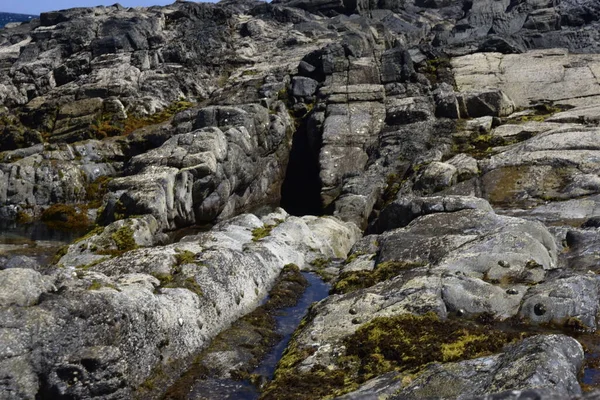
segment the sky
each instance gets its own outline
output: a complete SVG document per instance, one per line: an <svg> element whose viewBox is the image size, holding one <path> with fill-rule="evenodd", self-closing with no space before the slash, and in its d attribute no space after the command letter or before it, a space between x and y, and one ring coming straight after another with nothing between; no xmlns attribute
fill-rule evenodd
<svg viewBox="0 0 600 400"><path fill-rule="evenodd" d="M102 5L108 6L118 3L126 7L160 5L172 4L176 0L0 0L0 12L5 12L25 14L40 14L41 12L57 10L76 7L88 7Z"/></svg>

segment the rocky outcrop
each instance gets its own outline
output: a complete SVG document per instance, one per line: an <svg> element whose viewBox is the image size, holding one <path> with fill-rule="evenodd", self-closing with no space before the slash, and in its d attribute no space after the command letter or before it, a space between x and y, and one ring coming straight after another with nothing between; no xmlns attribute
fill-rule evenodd
<svg viewBox="0 0 600 400"><path fill-rule="evenodd" d="M257 308L285 265L295 264L331 280L331 296L313 306L290 343L272 380L260 388L264 399L336 397L565 398L580 395L595 367L596 346L585 341L598 329L599 282L597 276L599 189L598 144L600 10L594 1L424 0L389 1L283 0L267 3L251 0L227 0L216 4L176 3L165 7L127 8L119 6L75 9L42 14L38 20L0 30L0 219L25 223L38 218L53 227L97 226L59 251L50 265L21 256L19 246L35 252L37 244L0 231L0 349L0 398L157 398L221 331ZM236 377L226 368L234 360L216 349L224 378ZM177 230L215 224L211 231L186 236Z"/></svg>
<svg viewBox="0 0 600 400"><path fill-rule="evenodd" d="M119 217L140 214L151 214L157 219L162 229L174 229L179 227L229 218L245 210L278 200L290 149L291 121L283 105L278 113L270 115L266 109L258 105L248 105L240 108L228 107L210 107L201 109L195 114L190 111L178 115L174 122L174 129L178 131L191 132L174 135L159 147L130 159L128 168L132 173L127 176L113 179L108 187L111 192L101 218L109 222L115 219L117 213Z"/></svg>
<svg viewBox="0 0 600 400"><path fill-rule="evenodd" d="M210 232L186 238L177 244L129 251L116 259L107 255L103 261L68 269L47 278L32 270L12 269L1 271L3 284L14 286L18 280L21 291L3 290L1 309L5 348L0 364L4 378L1 391L23 398L33 398L39 390L49 396L70 396L85 398L101 396L132 397L136 388L153 375L162 361L175 367L207 345L216 334L242 315L252 310L267 292L284 265L292 263L303 267L316 258L344 257L359 235L357 228L330 218L304 217L288 217L282 209L265 217L264 222L253 215L245 214L218 226ZM88 240L71 247L101 242Z"/></svg>
<svg viewBox="0 0 600 400"><path fill-rule="evenodd" d="M412 382L392 383L398 380L398 375L392 373L364 384L361 389L338 398L341 399L366 399L373 395L387 395L392 399L421 399L430 398L432 394L449 398L478 398L486 393L496 393L492 398L522 398L527 395L538 396L545 399L572 398L582 394L577 382L577 372L583 361L583 351L578 342L571 338L560 335L549 335L530 338L517 345L512 346L496 356L475 359L458 363L434 364ZM548 387L540 386L538 382L546 382L548 376L556 376L563 378L557 384ZM510 388L510 393L503 392L505 388Z"/></svg>

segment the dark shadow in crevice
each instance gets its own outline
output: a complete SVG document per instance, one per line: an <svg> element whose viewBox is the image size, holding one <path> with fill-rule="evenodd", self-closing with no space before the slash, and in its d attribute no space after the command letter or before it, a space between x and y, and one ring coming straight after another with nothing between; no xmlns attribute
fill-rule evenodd
<svg viewBox="0 0 600 400"><path fill-rule="evenodd" d="M322 142L320 129L311 125L310 118L303 118L298 128L294 134L290 158L281 192L281 205L289 214L297 216L308 215L323 215L323 210L320 193L321 189L321 183L319 175L319 154Z"/></svg>

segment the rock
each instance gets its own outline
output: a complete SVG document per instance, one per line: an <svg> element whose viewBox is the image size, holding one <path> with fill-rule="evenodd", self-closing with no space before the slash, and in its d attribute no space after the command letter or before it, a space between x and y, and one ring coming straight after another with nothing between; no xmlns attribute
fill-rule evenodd
<svg viewBox="0 0 600 400"><path fill-rule="evenodd" d="M447 163L456 167L458 176L458 182L462 181L467 180L478 175L479 173L479 169L477 161L472 157L462 153L455 156L448 160L447 159Z"/></svg>
<svg viewBox="0 0 600 400"><path fill-rule="evenodd" d="M579 106L567 111L557 113L553 115L546 119L547 122L562 123L573 123L594 124L598 124L600 121L600 117L597 116L600 111L600 104L593 104L589 106Z"/></svg>
<svg viewBox="0 0 600 400"><path fill-rule="evenodd" d="M195 119L193 132L176 135L166 141L158 148L132 158L130 165L131 175L112 180L109 187L112 192L101 217L103 221L112 222L118 213L125 216L151 214L158 221L161 229L169 229L226 218L235 214L237 210L257 205L267 198L279 198L278 188L282 183L290 144L287 138L290 133L290 118L287 113L269 115L263 107L249 104L246 109L230 107L209 107L198 110L195 116L191 115L185 118ZM181 119L177 125L186 125L188 121Z"/></svg>
<svg viewBox="0 0 600 400"><path fill-rule="evenodd" d="M573 339L562 335L538 335L524 340L520 343L509 347L505 352L496 356L443 365L438 364L431 367L408 386L391 398L425 398L433 396L450 397L459 395L480 396L486 393L499 393L508 389L515 390L523 390L533 387L545 389L562 396L573 396L581 394L581 389L577 380L577 371L583 360L583 351L580 344ZM554 381L553 376L560 376L561 379Z"/></svg>
<svg viewBox="0 0 600 400"><path fill-rule="evenodd" d="M292 92L294 96L303 97L309 97L315 94L318 84L318 82L310 78L298 76L292 79Z"/></svg>
<svg viewBox="0 0 600 400"><path fill-rule="evenodd" d="M275 380L287 377L281 398L296 393L323 398L361 387L353 396L463 397L574 396L580 393L575 377L581 362L581 349L563 336L536 338L457 361L452 355L477 348L480 338L498 339L509 333L491 328L496 320L520 321L523 331L545 331L547 323L566 332L597 330L598 234L594 218L599 214L598 139L600 11L596 1L421 0L409 1L281 0L275 3L229 0L216 4L179 3L146 8L102 7L55 11L0 33L0 220L35 218L57 202L94 218L102 225L58 252L58 264L42 268L25 258L2 258L5 288L1 313L0 392L16 397L110 398L162 397L161 390L224 328L257 306L284 265L289 263L330 276L333 294L313 308L288 348ZM475 319L487 329L446 347L446 354L415 377L388 371L389 360L372 353L357 372L346 372L357 362L345 354L377 317L407 321L420 330L431 320L468 329ZM216 223L212 230L178 239L180 228ZM226 353L218 355L225 376L240 359ZM244 212L269 209L279 203L298 218L279 209L261 218ZM367 235L347 254L362 232ZM262 395L269 399L270 382Z"/></svg>
<svg viewBox="0 0 600 400"><path fill-rule="evenodd" d="M435 116L439 118L446 118L459 119L460 113L457 98L455 93L453 89L449 84L445 83L441 83L437 89L433 93L435 101Z"/></svg>
<svg viewBox="0 0 600 400"><path fill-rule="evenodd" d="M239 317L252 310L266 293L284 265L294 263L305 268L316 258L344 257L361 233L354 225L343 223L331 217L288 217L281 209L275 215L265 217L269 221L282 217L277 226L264 224L255 215L245 214L217 226L212 231L189 237L173 245L134 249L121 255L76 270L76 274L63 274L60 278L60 292L40 295L53 289L40 274L32 270L12 269L0 271L2 284L21 287L23 292L3 288L2 308L12 304L26 305L16 323L9 308L3 308L0 317L1 326L16 328L2 341L12 344L21 343L19 354L23 357L18 376L9 373L5 386L14 387L26 397L43 390L81 397L89 396L101 387L109 394L127 397L147 379L157 379L151 374L166 354L173 360L186 360L208 344L213 337ZM3 371L14 365L15 359L7 355L0 358L0 367ZM39 373L31 384L23 381L34 371ZM32 351L43 351L44 357L31 357ZM102 236L81 243L97 243ZM111 335L111 344L106 344L106 335Z"/></svg>
<svg viewBox="0 0 600 400"><path fill-rule="evenodd" d="M474 118L466 121L465 129L469 131L475 132L479 134L485 134L490 132L492 128L493 124L494 118L490 116L486 116L484 117Z"/></svg>
<svg viewBox="0 0 600 400"><path fill-rule="evenodd" d="M511 99L501 90L494 89L490 90L460 92L457 96L461 118L473 118L487 116L506 116L511 114L515 109L515 105Z"/></svg>
<svg viewBox="0 0 600 400"><path fill-rule="evenodd" d="M597 285L597 280L592 277L584 276L570 276L543 283L529 290L523 299L523 303L519 312L519 316L535 324L554 324L558 326L571 326L577 329L586 329L592 331L597 329L596 315L597 311L597 303L593 300L598 290Z"/></svg>
<svg viewBox="0 0 600 400"><path fill-rule="evenodd" d="M491 203L535 203L535 198L556 198L567 199L597 193L598 187L595 177L589 174L595 169L595 164L587 162L595 151L594 138L598 131L594 128L585 128L580 126L562 125L538 135L524 142L514 144L489 159L479 163L482 173L482 183ZM566 166L558 168L552 167L567 164L580 167L578 168Z"/></svg>
<svg viewBox="0 0 600 400"><path fill-rule="evenodd" d="M20 268L25 269L39 270L41 267L38 261L30 257L24 256L12 256L3 264L2 269Z"/></svg>
<svg viewBox="0 0 600 400"><path fill-rule="evenodd" d="M382 83L399 82L406 82L415 79L416 75L411 57L409 53L405 48L399 46L385 51L382 55Z"/></svg>
<svg viewBox="0 0 600 400"><path fill-rule="evenodd" d="M50 280L39 273L32 269L16 268L8 268L0 271L0 285L2 286L0 292L0 307L18 306L23 307L28 307L36 305L40 297L44 293L56 290Z"/></svg>
<svg viewBox="0 0 600 400"><path fill-rule="evenodd" d="M399 198L391 203L383 210L378 222L379 232L385 232L400 227L406 226L412 221L421 216L441 212L454 212L466 209L478 209L484 211L492 211L491 206L485 200L473 197L451 196L444 197L438 196L433 197Z"/></svg>
<svg viewBox="0 0 600 400"><path fill-rule="evenodd" d="M417 188L425 193L434 193L452 185L456 183L457 179L457 169L453 164L438 162L433 162L424 167L423 171L419 176L415 184Z"/></svg>
<svg viewBox="0 0 600 400"><path fill-rule="evenodd" d="M459 91L480 91L486 88L497 88L508 96L514 103L515 107L524 107L541 102L556 102L561 104L584 105L590 105L590 101L600 94L600 89L592 72L600 60L597 55L585 56L570 53L564 49L530 51L523 54L516 54L480 53L451 59L454 74ZM500 100L500 93L496 92L495 99ZM580 102L581 96L586 98L585 102Z"/></svg>
<svg viewBox="0 0 600 400"><path fill-rule="evenodd" d="M391 99L386 106L386 123L389 125L402 125L427 120L433 117L433 112L429 103L429 102L422 98L410 98L395 99Z"/></svg>

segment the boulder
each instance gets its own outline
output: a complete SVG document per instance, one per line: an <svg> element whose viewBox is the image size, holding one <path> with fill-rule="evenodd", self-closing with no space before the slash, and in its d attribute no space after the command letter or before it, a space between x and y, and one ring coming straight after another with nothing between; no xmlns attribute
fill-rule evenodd
<svg viewBox="0 0 600 400"><path fill-rule="evenodd" d="M465 92L460 92L457 96L461 118L473 118L487 116L506 116L511 114L515 109L515 104L503 91L496 89Z"/></svg>

